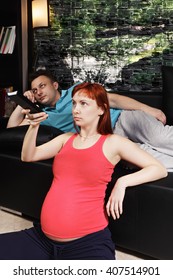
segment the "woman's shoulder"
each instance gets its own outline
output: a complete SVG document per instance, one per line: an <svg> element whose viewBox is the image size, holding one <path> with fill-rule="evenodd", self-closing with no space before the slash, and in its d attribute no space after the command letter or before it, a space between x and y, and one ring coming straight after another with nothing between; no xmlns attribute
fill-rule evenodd
<svg viewBox="0 0 173 280"><path fill-rule="evenodd" d="M61 134L60 136L63 142L64 145L71 137L75 137L76 133L70 132L66 132L68 133Z"/></svg>
<svg viewBox="0 0 173 280"><path fill-rule="evenodd" d="M111 150L112 152L114 151L118 151L119 149L120 148L125 147L128 143L129 140L126 138L122 136L115 134L111 134L109 135L108 135L106 140L105 143L107 145L105 145L107 149Z"/></svg>
<svg viewBox="0 0 173 280"><path fill-rule="evenodd" d="M77 135L75 133L71 132L66 132L68 133L64 133L57 137L61 137L61 139L67 140L71 137Z"/></svg>
<svg viewBox="0 0 173 280"><path fill-rule="evenodd" d="M74 135L76 135L76 133L72 132L67 132L63 134L61 135L63 135L68 138L69 138Z"/></svg>
<svg viewBox="0 0 173 280"><path fill-rule="evenodd" d="M117 141L117 142L121 141L125 141L128 139L124 137L117 134L109 134L107 137L107 142L111 142L109 143L113 142Z"/></svg>
<svg viewBox="0 0 173 280"><path fill-rule="evenodd" d="M51 140L54 142L61 142L63 145L67 140L68 142L68 139L74 135L75 135L75 133L69 132L65 133L63 133L57 136L53 139Z"/></svg>
<svg viewBox="0 0 173 280"><path fill-rule="evenodd" d="M66 144L71 137L74 137L72 136L76 134L75 133L69 132L68 133L64 133L56 137L50 141L51 143L51 148L54 144L56 148L59 147L60 147L60 149Z"/></svg>

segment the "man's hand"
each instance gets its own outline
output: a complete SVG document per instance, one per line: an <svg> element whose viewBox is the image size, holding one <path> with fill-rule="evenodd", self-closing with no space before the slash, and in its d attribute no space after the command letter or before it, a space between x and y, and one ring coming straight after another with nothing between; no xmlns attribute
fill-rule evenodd
<svg viewBox="0 0 173 280"><path fill-rule="evenodd" d="M164 113L159 109L152 107L134 99L129 97L114 93L108 93L108 98L110 107L113 108L127 110L140 110L147 113L147 114L151 115L164 124L166 124L166 117Z"/></svg>
<svg viewBox="0 0 173 280"><path fill-rule="evenodd" d="M156 119L160 121L165 125L166 123L166 115L159 109L152 107L148 106L145 110L145 112L151 115L156 118Z"/></svg>
<svg viewBox="0 0 173 280"><path fill-rule="evenodd" d="M32 91L33 90L27 90L29 91L25 91L23 95L28 98L28 99L34 103L36 102L35 96L34 95Z"/></svg>

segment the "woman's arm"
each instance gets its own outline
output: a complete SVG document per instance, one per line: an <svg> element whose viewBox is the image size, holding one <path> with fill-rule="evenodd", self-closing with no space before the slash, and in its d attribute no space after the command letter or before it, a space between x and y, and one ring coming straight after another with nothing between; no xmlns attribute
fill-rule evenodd
<svg viewBox="0 0 173 280"><path fill-rule="evenodd" d="M46 143L39 146L36 146L36 140L39 127L39 124L35 124L33 125L31 124L28 129L24 138L21 155L21 159L22 161L31 162L35 161L48 159L54 157L61 149L64 144L72 134L73 133L70 133L62 134L49 141Z"/></svg>
<svg viewBox="0 0 173 280"><path fill-rule="evenodd" d="M166 123L166 117L164 113L159 109L152 107L136 100L132 98L125 96L117 94L112 93L108 93L108 97L110 106L112 108L117 108L127 110L140 110L145 112L151 115L160 121L164 124Z"/></svg>
<svg viewBox="0 0 173 280"><path fill-rule="evenodd" d="M125 193L126 188L139 185L148 182L157 180L163 178L167 176L167 170L162 164L149 154L140 148L138 145L127 139L117 135L112 135L107 144L106 150L109 160L114 160L110 157L111 153L115 155L115 158L119 160L123 159L130 162L134 164L140 168L140 170L130 174L121 177L117 180L115 185L108 200L106 207L108 215L112 215L113 219L119 218L123 211L123 201ZM110 147L112 146L116 147L113 151Z"/></svg>

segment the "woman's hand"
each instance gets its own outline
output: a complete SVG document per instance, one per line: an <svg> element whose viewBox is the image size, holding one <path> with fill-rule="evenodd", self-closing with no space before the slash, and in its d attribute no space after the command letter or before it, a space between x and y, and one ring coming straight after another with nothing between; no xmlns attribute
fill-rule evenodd
<svg viewBox="0 0 173 280"><path fill-rule="evenodd" d="M120 184L118 184L118 180L113 189L106 205L106 209L108 216L112 216L114 220L117 219L119 219L121 214L123 213L123 202L125 194L126 187Z"/></svg>
<svg viewBox="0 0 173 280"><path fill-rule="evenodd" d="M24 109L23 108L22 113L26 115L25 119L26 119L28 124L33 125L37 125L41 122L47 119L48 116L49 115L44 112L42 112L31 114L29 109Z"/></svg>

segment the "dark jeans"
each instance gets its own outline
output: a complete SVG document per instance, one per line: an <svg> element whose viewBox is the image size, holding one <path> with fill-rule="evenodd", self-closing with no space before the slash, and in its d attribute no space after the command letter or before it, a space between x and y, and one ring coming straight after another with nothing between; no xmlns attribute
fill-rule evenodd
<svg viewBox="0 0 173 280"><path fill-rule="evenodd" d="M67 242L61 242L53 241L46 237L42 231L40 225L36 225L33 227L22 231L0 234L0 260L53 260L115 260L115 246L111 238L111 234L108 228L85 236L76 240Z"/></svg>

